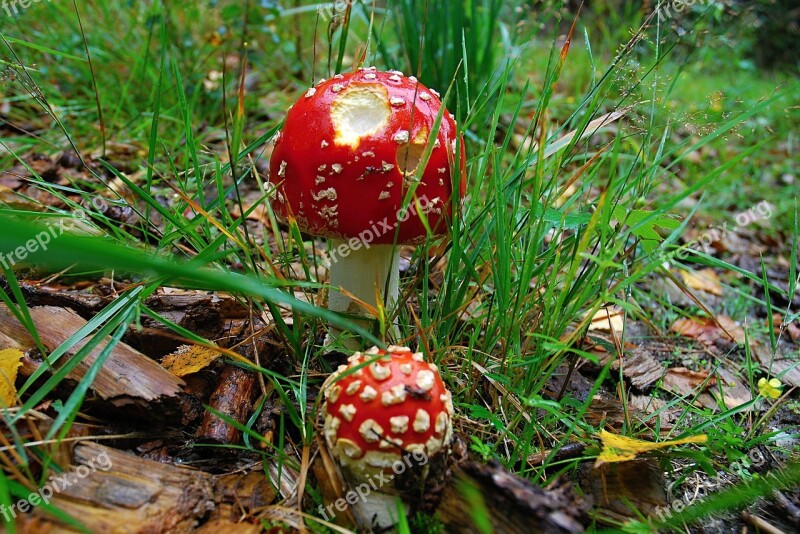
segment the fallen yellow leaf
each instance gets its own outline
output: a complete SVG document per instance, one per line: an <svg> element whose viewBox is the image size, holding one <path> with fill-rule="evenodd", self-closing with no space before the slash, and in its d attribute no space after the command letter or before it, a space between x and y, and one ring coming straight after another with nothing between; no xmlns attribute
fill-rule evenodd
<svg viewBox="0 0 800 534"><path fill-rule="evenodd" d="M681 270L679 273L684 283L690 288L707 292L708 293L720 296L722 295L722 287L716 272L709 268L698 271L693 271Z"/></svg>
<svg viewBox="0 0 800 534"><path fill-rule="evenodd" d="M16 402L16 390L15 383L18 369L21 364L21 360L24 356L23 352L17 349L4 349L0 351L0 402L3 408L13 406Z"/></svg>
<svg viewBox="0 0 800 534"><path fill-rule="evenodd" d="M612 329L616 332L622 332L624 328L624 316L623 311L620 307L610 306L612 307L602 308L596 312L591 321L588 328L589 331L597 330L604 331L611 331Z"/></svg>
<svg viewBox="0 0 800 534"><path fill-rule="evenodd" d="M627 437L601 430L598 436L602 444L602 448L601 452L597 458L595 465L596 468L605 463L623 462L635 459L638 454L682 444L693 443L703 443L707 442L707 435L703 434L676 440L660 442L651 442Z"/></svg>
<svg viewBox="0 0 800 534"><path fill-rule="evenodd" d="M164 357L162 361L162 366L174 375L180 377L200 371L212 363L221 356L221 352L203 346L183 345L175 352Z"/></svg>

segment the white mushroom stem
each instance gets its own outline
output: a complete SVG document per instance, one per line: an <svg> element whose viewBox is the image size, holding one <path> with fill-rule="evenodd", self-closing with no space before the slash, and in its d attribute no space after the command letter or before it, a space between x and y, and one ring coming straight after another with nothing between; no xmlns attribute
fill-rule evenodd
<svg viewBox="0 0 800 534"><path fill-rule="evenodd" d="M392 245L369 245L357 239L358 248L351 246L355 241L331 240L330 290L328 297L328 308L332 311L362 315L369 315L366 310L346 294L337 289L340 288L372 307L378 308L377 294L388 311L392 310L399 298L399 248ZM356 350L358 346L357 340L351 339L344 343L350 349ZM395 338L398 333L397 328L389 328ZM335 336L338 331L334 329Z"/></svg>
<svg viewBox="0 0 800 534"><path fill-rule="evenodd" d="M385 486L380 486L375 480L380 481L380 477L376 476L370 479L377 486L377 490L372 491L368 482L364 481L348 483L348 489L360 496L365 495L363 499L359 498L350 510L358 526L368 531L383 531L398 526L400 513L407 515L408 507L397 493L393 491L394 484L391 482ZM384 478L392 477L395 475L384 475Z"/></svg>

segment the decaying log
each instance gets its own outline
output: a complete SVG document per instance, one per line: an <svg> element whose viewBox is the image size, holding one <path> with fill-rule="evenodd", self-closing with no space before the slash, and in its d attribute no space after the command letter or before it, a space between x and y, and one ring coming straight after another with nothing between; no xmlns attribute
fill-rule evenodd
<svg viewBox="0 0 800 534"><path fill-rule="evenodd" d="M220 383L210 399L209 404L213 409L240 423L245 423L253 407L254 394L256 393L257 379L255 373L233 365L227 365L223 370L220 376ZM237 443L241 436L241 431L215 414L208 411L203 415L203 421L196 434L199 440L222 444L230 444Z"/></svg>
<svg viewBox="0 0 800 534"><path fill-rule="evenodd" d="M142 411L149 414L174 409L177 405L177 397L182 391L183 381L169 373L152 360L124 343L119 343L100 369L91 386L91 391L111 408L127 410L133 416ZM30 314L43 345L48 351L52 351L85 325L86 321L70 310L53 307L30 307ZM17 348L26 354L19 372L23 376L29 376L44 363L30 334L5 305L0 304L0 348ZM79 381L87 372L102 350L105 343L101 343L72 370L66 379L72 383ZM87 341L84 340L69 349L55 365L59 366L74 356Z"/></svg>
<svg viewBox="0 0 800 534"><path fill-rule="evenodd" d="M92 532L188 532L208 521L212 525L226 525L225 532L249 532L254 531L244 526L229 531L227 526L274 501L275 494L260 468L246 472L220 476L215 476L204 472L148 460L94 443L87 443L75 447L74 467L66 472L66 478L73 483L54 495L50 503L76 519ZM47 513L40 505L30 514L17 513L16 521L22 532L71 532L77 530Z"/></svg>
<svg viewBox="0 0 800 534"><path fill-rule="evenodd" d="M446 489L438 513L445 525L446 532L478 532L474 519L476 514L486 514L495 532L527 534L534 532L541 533L576 533L584 531L585 516L590 504L579 496L567 480L560 479L544 489L509 472L497 463L487 465L471 461L463 464L455 470L453 479ZM471 493L477 495L484 505L476 507L475 499L470 498Z"/></svg>

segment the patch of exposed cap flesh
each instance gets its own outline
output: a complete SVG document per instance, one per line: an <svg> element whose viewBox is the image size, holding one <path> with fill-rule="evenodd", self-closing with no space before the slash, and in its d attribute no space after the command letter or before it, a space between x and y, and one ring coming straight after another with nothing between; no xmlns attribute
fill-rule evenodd
<svg viewBox="0 0 800 534"><path fill-rule="evenodd" d="M337 145L357 148L363 138L374 134L385 128L391 113L391 107L389 103L386 88L378 84L370 84L366 85L350 85L339 93L334 100L331 109L331 118L335 132L335 141Z"/></svg>

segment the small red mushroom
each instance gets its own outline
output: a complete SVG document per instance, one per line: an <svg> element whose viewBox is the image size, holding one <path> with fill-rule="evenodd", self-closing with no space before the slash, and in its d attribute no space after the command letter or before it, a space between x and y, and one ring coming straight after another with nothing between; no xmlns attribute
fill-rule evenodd
<svg viewBox="0 0 800 534"><path fill-rule="evenodd" d="M457 127L452 116L446 109L433 139L435 120L443 105L437 93L397 71L380 72L373 67L346 74L338 74L309 89L289 110L282 130L276 137L270 164L270 179L277 187L273 208L283 221L294 220L304 232L331 239L330 286L345 290L366 303L376 305L376 286L385 306L398 300L399 255L395 245L421 242L428 234L419 212L423 212L434 235L441 235L447 232L455 183L460 199L465 191L463 142L460 151L460 168L456 171ZM338 312L363 313L343 292L331 291L328 307ZM429 145L430 154L426 167L418 168ZM409 190L414 190L414 200L406 206Z"/></svg>
<svg viewBox="0 0 800 534"><path fill-rule="evenodd" d="M327 380L323 387L326 400L323 409L324 420L323 433L329 451L351 486L368 481L374 486L374 480L390 480L403 471L424 465L431 466L430 460L439 455L446 455L452 438L452 424L453 408L452 397L440 377L436 365L425 362L421 353L413 353L409 348L390 346L386 352L375 347L363 353L357 352ZM371 497L370 513L380 513L381 495L391 495L397 488L390 484L386 487L377 488ZM383 527L392 522L388 515L380 517L378 523Z"/></svg>

